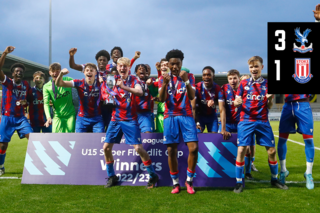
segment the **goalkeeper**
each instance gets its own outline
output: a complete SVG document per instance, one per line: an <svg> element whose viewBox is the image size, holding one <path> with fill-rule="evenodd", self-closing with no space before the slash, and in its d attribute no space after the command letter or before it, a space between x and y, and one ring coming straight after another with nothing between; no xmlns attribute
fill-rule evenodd
<svg viewBox="0 0 320 213"><path fill-rule="evenodd" d="M48 127L52 122L52 133L70 133L75 132L75 118L76 112L72 100L72 92L71 88L58 87L55 85L55 81L59 74L61 70L61 65L58 63L52 63L49 68L49 73L52 78L52 80L45 84L43 88L44 108L47 121L44 126ZM54 108L54 115L52 120L50 113L50 102L51 100ZM74 79L67 77L63 77L63 81L70 81Z"/></svg>

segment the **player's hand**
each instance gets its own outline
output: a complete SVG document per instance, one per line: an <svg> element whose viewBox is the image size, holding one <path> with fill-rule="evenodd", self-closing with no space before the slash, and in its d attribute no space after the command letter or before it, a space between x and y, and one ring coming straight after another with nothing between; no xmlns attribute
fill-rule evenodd
<svg viewBox="0 0 320 213"><path fill-rule="evenodd" d="M6 47L6 48L4 52L4 53L8 53L6 54L13 52L15 48L16 47L10 46Z"/></svg>
<svg viewBox="0 0 320 213"><path fill-rule="evenodd" d="M102 83L104 82L102 81L104 81L102 76L99 77L99 82Z"/></svg>
<svg viewBox="0 0 320 213"><path fill-rule="evenodd" d="M316 20L320 20L320 4L318 4L313 12L314 12L314 16Z"/></svg>
<svg viewBox="0 0 320 213"><path fill-rule="evenodd" d="M160 71L161 67L160 62L157 62L155 65L157 70Z"/></svg>
<svg viewBox="0 0 320 213"><path fill-rule="evenodd" d="M196 128L200 130L202 133L202 129L200 125L196 125Z"/></svg>
<svg viewBox="0 0 320 213"><path fill-rule="evenodd" d="M273 96L273 94L268 94L266 95L267 99L272 100Z"/></svg>
<svg viewBox="0 0 320 213"><path fill-rule="evenodd" d="M241 97L237 97L234 102L234 106L237 107L239 107L242 103L243 101Z"/></svg>
<svg viewBox="0 0 320 213"><path fill-rule="evenodd" d="M134 58L136 59L140 58L141 52L140 51L136 51L135 54Z"/></svg>
<svg viewBox="0 0 320 213"><path fill-rule="evenodd" d="M52 119L50 118L48 118L46 123L43 125L48 128L50 124L51 126L52 123Z"/></svg>
<svg viewBox="0 0 320 213"><path fill-rule="evenodd" d="M23 106L27 104L27 100L21 100L19 101L21 106Z"/></svg>
<svg viewBox="0 0 320 213"><path fill-rule="evenodd" d="M71 48L69 51L69 55L72 56L74 56L77 51L77 48Z"/></svg>
<svg viewBox="0 0 320 213"><path fill-rule="evenodd" d="M210 108L213 107L215 103L214 100L210 100L207 102L207 106Z"/></svg>
<svg viewBox="0 0 320 213"><path fill-rule="evenodd" d="M150 86L153 84L153 81L150 77L146 82L147 85Z"/></svg>
<svg viewBox="0 0 320 213"><path fill-rule="evenodd" d="M221 134L223 135L223 139L226 140L227 140L231 137L231 133L224 130L221 130Z"/></svg>
<svg viewBox="0 0 320 213"><path fill-rule="evenodd" d="M168 75L167 73L163 75L163 83L166 85L168 85L169 81L170 83L170 78L169 73Z"/></svg>
<svg viewBox="0 0 320 213"><path fill-rule="evenodd" d="M121 88L123 88L124 84L123 85L123 80L120 78L119 78L116 83L116 85L120 87Z"/></svg>
<svg viewBox="0 0 320 213"><path fill-rule="evenodd" d="M184 82L188 81L188 73L185 71L180 71L180 74L179 75Z"/></svg>
<svg viewBox="0 0 320 213"><path fill-rule="evenodd" d="M158 102L159 102L159 97L153 97L152 100Z"/></svg>
<svg viewBox="0 0 320 213"><path fill-rule="evenodd" d="M64 75L70 74L69 73L69 72L67 68L65 68L61 70L61 74Z"/></svg>
<svg viewBox="0 0 320 213"><path fill-rule="evenodd" d="M49 103L50 106L53 106L52 100L50 100Z"/></svg>

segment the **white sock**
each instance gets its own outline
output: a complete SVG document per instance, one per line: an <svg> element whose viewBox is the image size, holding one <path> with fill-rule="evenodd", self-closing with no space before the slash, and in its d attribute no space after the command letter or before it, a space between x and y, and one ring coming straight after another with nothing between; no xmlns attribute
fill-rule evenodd
<svg viewBox="0 0 320 213"><path fill-rule="evenodd" d="M173 185L179 184L179 178L175 178L177 179L172 179L173 181Z"/></svg>
<svg viewBox="0 0 320 213"><path fill-rule="evenodd" d="M191 177L187 176L187 180L188 182L192 182L193 181L193 177Z"/></svg>
<svg viewBox="0 0 320 213"><path fill-rule="evenodd" d="M313 162L308 162L306 163L307 167L306 174L312 174Z"/></svg>
<svg viewBox="0 0 320 213"><path fill-rule="evenodd" d="M286 166L286 159L282 160L280 160L281 172L286 172L287 171Z"/></svg>
<svg viewBox="0 0 320 213"><path fill-rule="evenodd" d="M270 175L273 177L271 178L277 179L278 175L279 174L273 175L274 174Z"/></svg>
<svg viewBox="0 0 320 213"><path fill-rule="evenodd" d="M4 168L4 164L2 164L1 166L0 164L0 169Z"/></svg>
<svg viewBox="0 0 320 213"><path fill-rule="evenodd" d="M242 178L236 178L237 182L242 182Z"/></svg>

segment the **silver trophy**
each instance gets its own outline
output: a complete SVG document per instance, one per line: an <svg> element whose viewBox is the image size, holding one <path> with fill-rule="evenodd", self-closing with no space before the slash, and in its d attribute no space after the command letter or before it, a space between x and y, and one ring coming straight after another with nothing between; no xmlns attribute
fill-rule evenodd
<svg viewBox="0 0 320 213"><path fill-rule="evenodd" d="M115 85L115 79L113 75L107 75L106 82L107 86L112 90ZM111 106L115 105L115 101L113 96L107 91L109 90L106 90L106 93L110 94L109 95L105 101L105 104L108 105L113 105Z"/></svg>

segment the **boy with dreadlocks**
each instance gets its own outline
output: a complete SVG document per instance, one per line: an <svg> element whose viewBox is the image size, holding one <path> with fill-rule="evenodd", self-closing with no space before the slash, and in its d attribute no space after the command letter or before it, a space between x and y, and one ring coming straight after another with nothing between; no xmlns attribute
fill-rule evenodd
<svg viewBox="0 0 320 213"><path fill-rule="evenodd" d="M160 78L159 85L159 97L160 101L165 102L164 123L164 136L163 143L167 145L168 155L168 161L171 175L173 182L173 189L171 193L175 194L180 192L179 177L177 154L177 149L181 133L185 143L187 144L189 150L187 174L187 179L185 183L188 194L193 194L196 192L193 188L193 178L195 173L195 169L198 157L198 140L195 122L193 118L192 109L190 101L195 98L195 79L193 75L181 70L182 62L184 58L184 54L179 50L172 50L167 53L166 58L168 61L168 66L171 71L171 75L165 74Z"/></svg>

